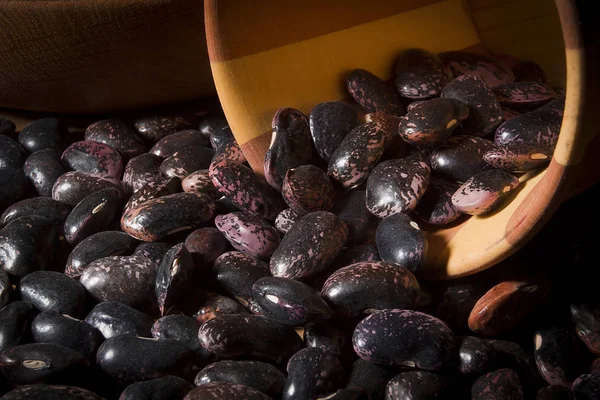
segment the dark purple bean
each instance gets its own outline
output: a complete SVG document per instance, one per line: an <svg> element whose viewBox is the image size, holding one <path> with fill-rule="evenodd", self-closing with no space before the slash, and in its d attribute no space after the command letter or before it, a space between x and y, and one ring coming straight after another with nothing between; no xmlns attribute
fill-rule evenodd
<svg viewBox="0 0 600 400"><path fill-rule="evenodd" d="M354 100L368 113L380 111L389 114L398 116L404 114L404 108L400 102L399 96L394 89L393 85L387 83L370 72L363 69L354 69L348 76L346 80L347 90Z"/></svg>
<svg viewBox="0 0 600 400"><path fill-rule="evenodd" d="M181 183L179 179L174 177L168 178L159 177L154 180L147 182L146 184L131 195L124 208L124 214L131 210L139 207L144 202L164 196L174 194L181 191Z"/></svg>
<svg viewBox="0 0 600 400"><path fill-rule="evenodd" d="M473 384L471 391L471 396L472 400L522 400L524 397L520 381L518 376L513 369L503 368L486 374L479 377Z"/></svg>
<svg viewBox="0 0 600 400"><path fill-rule="evenodd" d="M202 193L207 195L214 200L216 200L221 197L221 196L217 189L213 184L209 174L209 169L203 169L191 173L185 177L182 181L182 187L184 192L197 193Z"/></svg>
<svg viewBox="0 0 600 400"><path fill-rule="evenodd" d="M493 89L498 101L502 105L517 108L535 108L547 103L556 97L556 95L553 89L547 85L537 82L517 82L513 83L500 85Z"/></svg>
<svg viewBox="0 0 600 400"><path fill-rule="evenodd" d="M13 220L0 230L0 263L5 271L14 276L21 278L35 271L46 269L50 268L53 264L56 248L59 242L58 233L58 227L51 221L42 217L32 215L30 216L24 216Z"/></svg>
<svg viewBox="0 0 600 400"><path fill-rule="evenodd" d="M104 339L100 331L83 320L76 319L67 315L62 315L58 312L54 311L44 311L37 316L33 321L31 325L32 336L35 342L40 343L49 343L64 346L80 352L87 357L91 357L95 356L97 350Z"/></svg>
<svg viewBox="0 0 600 400"><path fill-rule="evenodd" d="M55 183L52 190L52 195L53 199L63 202L73 207L87 196L97 191L108 188L114 188L124 193L124 188L120 181L108 177L86 173L78 171L71 171L60 176Z"/></svg>
<svg viewBox="0 0 600 400"><path fill-rule="evenodd" d="M199 322L204 323L221 315L236 314L248 314L248 312L242 305L231 298L214 293L205 291L199 293L201 294L196 293L196 299L200 305L194 316Z"/></svg>
<svg viewBox="0 0 600 400"><path fill-rule="evenodd" d="M151 337L151 328L154 322L152 318L143 313L132 308L122 303L113 301L105 301L96 305L85 318L86 322L100 331L105 338L109 338L124 335L128 335L144 337Z"/></svg>
<svg viewBox="0 0 600 400"><path fill-rule="evenodd" d="M386 310L369 315L358 324L353 335L353 345L356 352L360 357L368 361L386 365L400 365L429 370L438 370L446 366L450 360L454 344L454 336L451 330L439 319L423 313L415 311L394 309L395 310Z"/></svg>
<svg viewBox="0 0 600 400"><path fill-rule="evenodd" d="M280 212L275 219L274 225L278 232L284 235L289 231L295 222L304 215L298 213L289 208Z"/></svg>
<svg viewBox="0 0 600 400"><path fill-rule="evenodd" d="M458 219L462 214L452 203L451 199L453 195L459 187L459 185L445 180L435 178L430 180L427 190L415 208L415 213L424 221L429 224L436 225L446 225Z"/></svg>
<svg viewBox="0 0 600 400"><path fill-rule="evenodd" d="M383 219L379 225L376 236L376 242L379 255L382 261L398 264L408 269L414 273L418 272L426 255L428 246L426 238L416 222L412 221L408 215L400 213Z"/></svg>
<svg viewBox="0 0 600 400"><path fill-rule="evenodd" d="M247 160L238 143L234 139L224 144L216 150L212 162L218 163L223 160L229 160L235 163L242 164L246 163Z"/></svg>
<svg viewBox="0 0 600 400"><path fill-rule="evenodd" d="M469 336L461 337L458 346L458 368L460 373L468 375L480 375L489 371L490 371L495 364L495 351L491 344L484 340L476 337Z"/></svg>
<svg viewBox="0 0 600 400"><path fill-rule="evenodd" d="M340 101L330 101L317 104L310 112L309 121L311 134L315 148L318 154L323 160L328 161L343 139L350 131L360 124L359 118L355 109L350 105Z"/></svg>
<svg viewBox="0 0 600 400"><path fill-rule="evenodd" d="M555 109L552 102L539 109L526 113L520 115L509 120L500 125L496 131L495 138L496 145L503 146L513 142L531 142L546 146L552 149L556 146L563 119L562 110Z"/></svg>
<svg viewBox="0 0 600 400"><path fill-rule="evenodd" d="M450 181L461 183L467 180L478 173L493 168L482 159L485 153L495 148L493 143L485 139L467 135L453 136L436 148L431 155L431 166L434 176L446 179Z"/></svg>
<svg viewBox="0 0 600 400"><path fill-rule="evenodd" d="M271 273L275 276L285 277L295 279L308 277L324 270L333 262L346 242L348 230L345 224L334 214L324 211L319 211L308 214L297 221L283 238L280 245L271 257L270 264Z"/></svg>
<svg viewBox="0 0 600 400"><path fill-rule="evenodd" d="M25 216L30 216L34 215L46 218L53 223L56 224L62 225L72 209L67 204L57 201L49 197L34 197L32 198L24 199L8 207L0 217L0 225L4 225L18 218Z"/></svg>
<svg viewBox="0 0 600 400"><path fill-rule="evenodd" d="M18 142L14 140L10 137L0 133L0 169L8 167L18 169L23 165L28 154L22 146Z"/></svg>
<svg viewBox="0 0 600 400"><path fill-rule="evenodd" d="M182 399L192 390L194 386L185 380L176 376L168 375L163 377L141 382L134 383L126 387L120 395L119 400L139 400L143 399L162 400Z"/></svg>
<svg viewBox="0 0 600 400"><path fill-rule="evenodd" d="M419 291L419 285L413 274L406 268L384 262L362 262L341 268L330 276L323 286L321 293L323 297L331 306L336 316L356 316L364 313L368 314L382 310L396 308L409 309L415 307Z"/></svg>
<svg viewBox="0 0 600 400"><path fill-rule="evenodd" d="M194 351L195 355L195 366L201 366L206 365L207 357L207 353L201 346L198 340L198 331L202 323L195 319L184 315L168 315L157 319L152 328L152 336L156 339L162 340L165 339L172 339L180 341Z"/></svg>
<svg viewBox="0 0 600 400"><path fill-rule="evenodd" d="M186 345L176 340L170 339L158 340L124 335L107 339L100 347L97 353L96 362L103 371L119 382L132 382L153 379L169 375L174 375L184 377L189 376L193 364L194 354Z"/></svg>
<svg viewBox="0 0 600 400"><path fill-rule="evenodd" d="M36 312L32 305L23 301L14 301L0 309L0 353L6 350L19 345L26 339L30 330L30 325L36 314Z"/></svg>
<svg viewBox="0 0 600 400"><path fill-rule="evenodd" d="M25 385L12 390L3 396L3 400L22 400L33 399L56 400L104 400L104 398L91 391L81 388L73 386L57 385L34 384L32 385Z"/></svg>
<svg viewBox="0 0 600 400"><path fill-rule="evenodd" d="M289 169L298 167L309 163L312 156L312 143L310 133L309 123L307 117L299 111L292 108L282 108L277 111L273 118L272 125L273 132L270 146L265 156L264 165L265 177L268 183L274 188L280 192L284 177Z"/></svg>
<svg viewBox="0 0 600 400"><path fill-rule="evenodd" d="M536 330L534 338L535 349L534 353L536 365L539 372L543 379L550 385L558 385L569 386L571 379L575 377L571 375L573 362L572 341L571 332L567 328L556 326L550 326L542 328Z"/></svg>
<svg viewBox="0 0 600 400"><path fill-rule="evenodd" d="M282 194L285 202L294 210L300 213L307 213L317 211L327 211L333 207L335 196L334 189L326 173L312 165L306 165L288 170L283 181Z"/></svg>
<svg viewBox="0 0 600 400"><path fill-rule="evenodd" d="M184 400L198 400L215 399L240 400L270 400L270 397L245 385L233 384L225 382L213 382L197 387L188 393Z"/></svg>
<svg viewBox="0 0 600 400"><path fill-rule="evenodd" d="M282 372L273 366L267 363L258 361L241 361L226 360L216 362L204 368L196 376L194 382L195 386L201 386L216 382L226 382L231 384L244 385L252 388L274 398L279 398L282 393L286 378Z"/></svg>
<svg viewBox="0 0 600 400"><path fill-rule="evenodd" d="M552 385L541 388L537 393L536 400L575 400L573 392L568 388L564 386L558 385Z"/></svg>
<svg viewBox="0 0 600 400"><path fill-rule="evenodd" d="M512 142L505 146L492 150L486 152L483 157L486 162L495 168L501 169L516 173L525 172L531 170L543 168L549 164L553 153L552 149L546 147L538 144L527 142Z"/></svg>
<svg viewBox="0 0 600 400"><path fill-rule="evenodd" d="M396 74L395 79L396 88L401 96L412 99L424 99L432 97L439 96L443 88L447 83L447 75L442 62L440 58L436 55L423 49L414 48L405 51L396 59L394 69Z"/></svg>
<svg viewBox="0 0 600 400"><path fill-rule="evenodd" d="M24 197L28 188L28 182L24 174L19 170L7 167L0 169L0 211L3 211L10 206Z"/></svg>
<svg viewBox="0 0 600 400"><path fill-rule="evenodd" d="M366 191L357 189L346 193L340 193L335 206L332 212L336 214L346 225L348 229L347 245L354 245L361 244L374 238L377 227L379 223L379 219L370 212L366 205Z"/></svg>
<svg viewBox="0 0 600 400"><path fill-rule="evenodd" d="M155 287L155 292L161 314L163 315L192 287L196 273L196 267L192 256L183 243L179 243L171 248L165 255L157 269Z"/></svg>
<svg viewBox="0 0 600 400"><path fill-rule="evenodd" d="M133 251L137 242L131 236L119 231L107 231L94 234L80 242L71 252L67 261L65 269L65 274L72 278L78 279L81 275L86 267L92 262L101 258L112 256L130 255Z"/></svg>
<svg viewBox="0 0 600 400"><path fill-rule="evenodd" d="M265 262L246 254L234 251L222 254L214 263L213 270L215 278L218 283L227 293L249 309L257 309L253 298L252 285L259 279L270 275L269 267Z"/></svg>
<svg viewBox="0 0 600 400"><path fill-rule="evenodd" d="M212 147L216 150L224 144L234 140L234 137L232 132L225 117L214 117L203 120L198 127L202 134L209 138Z"/></svg>
<svg viewBox="0 0 600 400"><path fill-rule="evenodd" d="M300 398L310 399L330 394L338 389L342 386L344 377L344 371L339 361L336 356L320 348L305 348L293 355L290 359L287 366L288 377L283 391L282 400L288 400Z"/></svg>
<svg viewBox="0 0 600 400"><path fill-rule="evenodd" d="M500 208L506 200L518 186L520 182L517 177L505 171L494 169L495 170L484 171L472 177L468 180L456 191L452 197L452 203L456 209L464 213L474 215L481 215L493 212Z"/></svg>
<svg viewBox="0 0 600 400"><path fill-rule="evenodd" d="M502 110L492 90L480 78L466 75L457 78L453 80L445 86L442 92L442 97L458 100L469 106L469 117L462 124L462 128L465 133L471 134L477 136L484 136L492 132L502 121Z"/></svg>
<svg viewBox="0 0 600 400"><path fill-rule="evenodd" d="M9 381L19 385L33 383L51 382L66 383L70 380L76 382L75 376L81 377L82 372L89 366L89 362L84 355L70 348L50 343L31 343L13 347L0 353L0 370Z"/></svg>
<svg viewBox="0 0 600 400"><path fill-rule="evenodd" d="M115 256L102 258L90 263L82 273L80 281L93 298L99 301L117 301L135 308L145 308L156 301L154 293L154 288L158 264L147 258L133 255L134 256Z"/></svg>
<svg viewBox="0 0 600 400"><path fill-rule="evenodd" d="M56 118L41 118L30 123L22 129L18 136L19 143L30 153L45 149L52 149L58 152L62 152L63 148L63 140L69 133L67 126L63 121Z"/></svg>
<svg viewBox="0 0 600 400"><path fill-rule="evenodd" d="M249 356L255 359L271 362L281 365L285 365L289 358L303 347L302 339L293 329L266 317L254 315L221 315L206 322L200 329L198 336L201 344L205 349L219 357Z"/></svg>
<svg viewBox="0 0 600 400"><path fill-rule="evenodd" d="M409 371L400 373L390 380L386 387L386 400L401 400L408 399L421 400L443 398L452 398L449 394L452 384L449 377L431 372L425 371Z"/></svg>
<svg viewBox="0 0 600 400"><path fill-rule="evenodd" d="M76 318L82 316L83 309L86 296L85 289L79 282L61 273L53 271L36 271L22 278L19 287L21 299L28 302L41 311L54 311L72 316Z"/></svg>
<svg viewBox="0 0 600 400"><path fill-rule="evenodd" d="M516 371L523 377L525 377L531 374L535 368L531 363L530 358L519 344L507 340L487 339L488 343L493 347L495 353L498 366L510 368Z"/></svg>
<svg viewBox="0 0 600 400"><path fill-rule="evenodd" d="M149 153L153 154L162 158L166 158L179 151L191 146L206 146L209 144L208 139L203 133L197 130L188 129L164 137L157 141L149 151Z"/></svg>
<svg viewBox="0 0 600 400"><path fill-rule="evenodd" d="M54 184L60 176L67 172L60 159L60 154L51 149L45 149L37 152L29 156L26 160L23 169L25 175L29 180L37 192L39 196L44 196L48 197L52 196L52 189Z"/></svg>
<svg viewBox="0 0 600 400"><path fill-rule="evenodd" d="M185 240L185 246L192 256L197 267L201 268L206 265L212 265L212 263L228 249L228 242L221 232L215 228L208 227L198 229L190 233Z"/></svg>
<svg viewBox="0 0 600 400"><path fill-rule="evenodd" d="M61 158L62 161L69 169L94 174L99 174L106 175L112 178L120 179L123 173L123 162L121 154L116 150L105 144L90 140L86 140L73 143L63 151Z"/></svg>
<svg viewBox="0 0 600 400"><path fill-rule="evenodd" d="M399 213L413 210L425 192L429 183L430 173L430 168L425 162L415 160L406 159L402 160L392 160L384 161L374 168L367 181L366 190L366 206L372 214L380 218L384 218Z"/></svg>
<svg viewBox="0 0 600 400"><path fill-rule="evenodd" d="M185 230L192 230L203 226L212 218L215 208L213 201L207 195L183 192L164 196L146 201L135 208L125 211L121 219L121 229L138 240L149 241L161 240L167 236Z"/></svg>
<svg viewBox="0 0 600 400"><path fill-rule="evenodd" d="M9 136L13 136L16 130L16 127L13 121L4 117L0 117L0 134Z"/></svg>
<svg viewBox="0 0 600 400"><path fill-rule="evenodd" d="M350 189L359 186L366 181L370 172L377 164L383 153L386 134L383 125L377 122L369 122L358 126L348 133L329 160L328 175L346 189Z"/></svg>
<svg viewBox="0 0 600 400"><path fill-rule="evenodd" d="M350 388L359 388L363 389L371 400L384 398L387 383L391 378L397 374L397 369L373 363L360 358L353 363L351 374L347 386Z"/></svg>
<svg viewBox="0 0 600 400"><path fill-rule="evenodd" d="M494 87L501 84L514 82L515 78L512 71L500 65L489 58L481 55L462 51L447 51L439 54L440 57L455 77L466 75L480 77L489 87Z"/></svg>
<svg viewBox="0 0 600 400"><path fill-rule="evenodd" d="M157 115L144 117L137 119L134 123L135 129L140 136L152 142L156 142L161 139L171 134L185 130L193 129L195 124L193 119L182 113L173 113L170 115Z"/></svg>
<svg viewBox="0 0 600 400"><path fill-rule="evenodd" d="M502 113L503 121L507 121L512 119L517 116L521 115L521 112L511 109L507 107L502 107Z"/></svg>
<svg viewBox="0 0 600 400"><path fill-rule="evenodd" d="M246 212L236 212L223 215L218 215L215 219L215 225L235 249L257 258L268 260L279 245L280 241L280 236L276 229L271 225L257 216Z"/></svg>
<svg viewBox="0 0 600 400"><path fill-rule="evenodd" d="M154 154L145 153L130 159L125 167L123 178L123 185L129 193L133 193L156 181L161 176L160 165L162 163L162 159Z"/></svg>
<svg viewBox="0 0 600 400"><path fill-rule="evenodd" d="M466 115L470 114L467 106L456 100L445 98L436 98L421 102L417 105L413 106L402 119L398 127L398 132L403 140L408 143L418 146L423 146L434 147L451 135L461 122L459 111L459 102L466 110Z"/></svg>
<svg viewBox="0 0 600 400"><path fill-rule="evenodd" d="M268 276L256 280L252 286L253 299L260 305L261 314L267 317L272 318L282 324L290 326L302 326L311 321L331 318L333 313L327 304L316 291L309 286L289 278L285 278Z"/></svg>
<svg viewBox="0 0 600 400"><path fill-rule="evenodd" d="M121 121L114 119L108 119L95 122L86 128L85 135L85 139L103 143L119 151L125 158L129 158L137 156L145 152L146 148L142 139L138 136Z"/></svg>
<svg viewBox="0 0 600 400"><path fill-rule="evenodd" d="M215 187L229 200L242 211L246 211L257 215L265 219L270 220L274 219L277 215L284 207L284 203L280 196L261 178L248 168L229 160L224 160L217 163L212 163L209 170L209 174Z"/></svg>
<svg viewBox="0 0 600 400"><path fill-rule="evenodd" d="M515 77L515 82L535 82L546 83L546 77L545 73L541 67L536 63L532 61L521 61L512 67L512 71Z"/></svg>
<svg viewBox="0 0 600 400"><path fill-rule="evenodd" d="M72 245L76 245L84 239L96 233L116 228L118 223L124 201L122 192L114 188L108 188L92 193L79 202L68 215L64 223L64 231L66 240Z"/></svg>
<svg viewBox="0 0 600 400"><path fill-rule="evenodd" d="M600 372L592 372L592 373L579 376L573 383L572 387L571 387L576 399L579 400L592 400L600 398Z"/></svg>
<svg viewBox="0 0 600 400"><path fill-rule="evenodd" d="M168 157L161 163L160 170L165 176L172 177L184 178L191 173L198 170L207 169L210 165L215 152L212 149L200 146L191 146L177 151Z"/></svg>

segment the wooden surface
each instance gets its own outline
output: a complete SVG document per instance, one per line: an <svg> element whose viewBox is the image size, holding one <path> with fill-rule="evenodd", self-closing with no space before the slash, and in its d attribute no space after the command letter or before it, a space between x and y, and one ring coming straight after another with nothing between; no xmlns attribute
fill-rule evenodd
<svg viewBox="0 0 600 400"><path fill-rule="evenodd" d="M598 131L590 105L594 104L591 85L597 78L587 46L589 39L582 36L578 6L585 7L585 1L557 0L558 9L550 0L454 0L399 2L410 6L400 10L387 10L390 15L374 18L371 9L377 9L378 1L355 1L353 9L325 18L311 2L283 2L276 0L264 0L260 6L270 8L270 19L262 19L261 13L254 14L251 6L242 0L223 2L208 0L205 4L207 39L215 83L223 108L235 135L255 171L261 174L264 156L270 142L271 118L279 107L293 107L307 113L319 102L347 98L344 85L345 76L352 68L366 68L385 80L391 77L393 60L398 52L407 47L422 47L435 52L468 48L483 43L488 49L539 62L546 70L552 84L567 84L567 101L564 120L555 156L547 171L526 178L510 204L490 216L471 218L453 227L433 230L426 228L429 246L425 268L430 277L445 279L471 274L494 265L516 251L540 229L566 195L574 192L577 180L589 183L597 179L600 172L593 174L581 172L585 161L597 158L600 151L600 140L592 140ZM288 22L291 15L314 15L314 20L304 28ZM257 45L246 40L257 36L249 30L255 24L266 40ZM234 26L231 22L249 15L256 16L249 22ZM326 23L338 29L326 29L319 25Z"/></svg>
<svg viewBox="0 0 600 400"><path fill-rule="evenodd" d="M204 33L202 2L197 0L86 0L64 1L37 0L0 1L0 106L28 110L62 112L100 112L147 106L192 99L214 92Z"/></svg>

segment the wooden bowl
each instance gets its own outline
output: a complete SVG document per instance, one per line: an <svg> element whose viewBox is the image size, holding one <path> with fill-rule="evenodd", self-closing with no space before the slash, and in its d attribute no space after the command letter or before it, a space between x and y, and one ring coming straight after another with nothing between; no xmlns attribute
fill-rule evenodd
<svg viewBox="0 0 600 400"><path fill-rule="evenodd" d="M600 169L592 162L600 152L599 128L594 113L598 112L597 40L590 2L571 0L523 0L404 0L400 1L372 0L305 0L300 2L265 0L259 2L206 0L205 5L207 41L213 76L222 106L232 129L252 167L260 174L271 134L271 120L278 107L293 107L307 113L319 102L347 98L344 82L348 72L355 68L365 68L384 79L391 78L393 61L402 48L421 47L434 52L463 49L509 54L517 58L536 61L544 68L552 85L566 85L567 93L565 114L557 147L550 166L536 176L528 176L517 195L508 206L489 217L473 217L455 227L428 231L429 248L425 269L431 277L441 279L460 277L488 268L513 253L537 232L563 199L598 180Z"/></svg>
<svg viewBox="0 0 600 400"><path fill-rule="evenodd" d="M202 2L195 0L80 0L74 1L24 0L0 1L0 102L0 106L16 109L66 113L96 113L182 101L215 93L209 64L204 31Z"/></svg>

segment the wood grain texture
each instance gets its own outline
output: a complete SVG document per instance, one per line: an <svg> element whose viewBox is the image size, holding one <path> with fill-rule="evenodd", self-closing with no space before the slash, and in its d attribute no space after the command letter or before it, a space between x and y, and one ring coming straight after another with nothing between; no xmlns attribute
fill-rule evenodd
<svg viewBox="0 0 600 400"><path fill-rule="evenodd" d="M86 0L70 1L14 0L0 2L0 106L26 110L68 112L99 112L154 105L191 99L214 92L204 33L202 2L195 0Z"/></svg>

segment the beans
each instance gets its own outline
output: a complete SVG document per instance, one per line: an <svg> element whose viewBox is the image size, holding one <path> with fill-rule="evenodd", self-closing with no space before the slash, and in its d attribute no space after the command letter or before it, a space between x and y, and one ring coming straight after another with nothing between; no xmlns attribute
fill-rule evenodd
<svg viewBox="0 0 600 400"><path fill-rule="evenodd" d="M160 340L124 335L107 339L100 347L97 354L97 363L102 370L118 381L126 382L153 379L168 375L185 376L189 375L193 362L193 353L186 345L176 340L170 339Z"/></svg>
<svg viewBox="0 0 600 400"><path fill-rule="evenodd" d="M268 183L277 190L280 191L287 170L307 164L310 160L312 155L312 150L309 123L307 117L299 111L291 108L283 108L278 110L273 118L272 125L273 130L271 144L266 154L264 163L265 177Z"/></svg>
<svg viewBox="0 0 600 400"><path fill-rule="evenodd" d="M281 396L286 378L284 374L276 368L268 363L257 361L232 361L228 360L214 363L206 367L197 374L194 381L196 386L201 386L217 382L225 382L236 385L243 385L254 389L274 398Z"/></svg>
<svg viewBox="0 0 600 400"><path fill-rule="evenodd" d="M60 152L63 150L63 140L68 134L68 129L64 121L54 118L42 118L32 122L22 129L18 136L19 143L30 153L45 149L51 149Z"/></svg>
<svg viewBox="0 0 600 400"><path fill-rule="evenodd" d="M308 214L295 223L285 236L271 258L270 265L271 273L275 276L291 278L305 278L324 270L336 258L346 241L348 229L344 223L333 214L323 211Z"/></svg>
<svg viewBox="0 0 600 400"><path fill-rule="evenodd" d="M81 373L81 370L89 366L89 361L80 353L72 349L59 345L47 343L30 343L13 347L0 353L0 370L8 380L15 384L24 384L56 380L63 380L70 375L76 375Z"/></svg>
<svg viewBox="0 0 600 400"><path fill-rule="evenodd" d="M365 182L370 172L376 165L383 153L386 134L382 125L376 122L369 122L358 126L348 133L329 160L328 175L346 189L355 188Z"/></svg>
<svg viewBox="0 0 600 400"><path fill-rule="evenodd" d="M153 324L153 319L146 315L122 303L111 301L105 301L96 305L85 318L86 322L100 331L105 338L109 338L124 335L129 335L147 337L151 337L151 328Z"/></svg>
<svg viewBox="0 0 600 400"><path fill-rule="evenodd" d="M322 295L332 307L337 316L356 316L362 313L371 313L387 309L398 308L409 309L415 307L419 289L419 285L413 274L406 268L384 262L362 262L339 269L330 276L323 286Z"/></svg>
<svg viewBox="0 0 600 400"><path fill-rule="evenodd" d="M288 361L290 357L303 347L302 340L293 329L280 324L273 320L262 316L248 315L221 315L203 324L198 333L198 337L202 346L208 351L220 357L246 356L283 365Z"/></svg>
<svg viewBox="0 0 600 400"><path fill-rule="evenodd" d="M134 383L126 387L119 398L121 400L134 400L147 398L151 398L154 400L168 400L174 398L182 398L193 389L193 385L181 378L176 376L168 375L163 377L141 382Z"/></svg>
<svg viewBox="0 0 600 400"><path fill-rule="evenodd" d="M142 154L146 149L142 139L138 136L126 125L122 121L114 119L109 119L96 122L87 127L85 134L85 139L94 141L108 145L117 150L126 158L131 158Z"/></svg>
<svg viewBox="0 0 600 400"><path fill-rule="evenodd" d="M92 123L82 137L69 135L64 122L54 118L35 121L17 136L14 124L0 117L0 392L32 382L7 394L5 398L100 399L87 388L109 399L267 399L524 398L597 398L600 345L600 315L588 266L594 264L593 238L570 224L571 216L556 219L548 230L525 249L490 271L443 283L426 280L427 244L460 231L459 221L484 218L510 201L526 173L549 165L564 115L565 99L562 89L546 86L544 72L533 62L504 58L505 62L460 51L436 54L417 48L400 51L388 77L357 69L347 74L348 99L278 109L272 116L272 137L263 165L265 178L252 170L221 110L167 109ZM590 209L596 198L580 206L576 201L566 209Z"/></svg>
<svg viewBox="0 0 600 400"><path fill-rule="evenodd" d="M86 295L84 287L78 282L58 272L50 271L38 271L27 275L20 280L20 294L22 299L33 305L38 309L42 311L55 311L75 317L81 316Z"/></svg>
<svg viewBox="0 0 600 400"><path fill-rule="evenodd" d="M360 124L357 112L349 105L340 101L331 101L317 104L310 112L309 121L311 134L315 149L320 157L325 161L329 161L330 157L341 143L344 137L354 128Z"/></svg>
<svg viewBox="0 0 600 400"><path fill-rule="evenodd" d="M454 342L454 336L448 327L441 321L429 315L415 311L394 309L381 311L370 315L358 324L353 335L353 345L356 352L363 359L380 364L389 365L400 365L429 370L437 370L448 364Z"/></svg>
<svg viewBox="0 0 600 400"><path fill-rule="evenodd" d="M575 323L575 331L581 340L594 355L600 355L600 308L587 304L573 304L570 308L571 315Z"/></svg>

